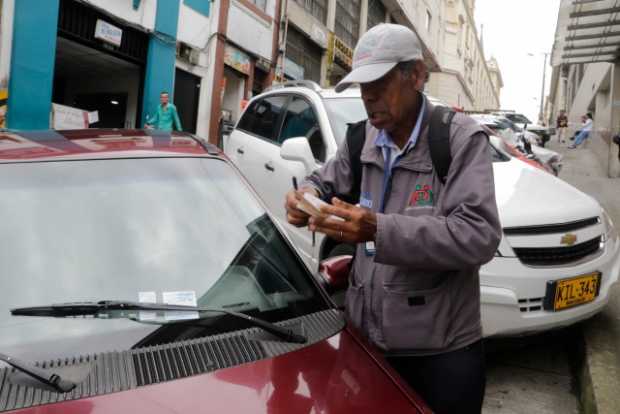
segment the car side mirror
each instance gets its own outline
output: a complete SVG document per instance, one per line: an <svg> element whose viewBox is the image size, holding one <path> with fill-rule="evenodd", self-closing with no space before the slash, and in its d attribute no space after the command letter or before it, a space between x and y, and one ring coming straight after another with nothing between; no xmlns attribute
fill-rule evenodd
<svg viewBox="0 0 620 414"><path fill-rule="evenodd" d="M284 141L280 150L280 157L289 161L295 161L300 162L304 165L307 175L311 174L315 168L315 160L307 138L303 137L299 137L295 138L290 138Z"/></svg>
<svg viewBox="0 0 620 414"><path fill-rule="evenodd" d="M319 266L319 274L322 282L328 293L332 294L337 292L346 290L349 283L349 276L352 260L352 256L348 255L341 256L337 256L322 260Z"/></svg>

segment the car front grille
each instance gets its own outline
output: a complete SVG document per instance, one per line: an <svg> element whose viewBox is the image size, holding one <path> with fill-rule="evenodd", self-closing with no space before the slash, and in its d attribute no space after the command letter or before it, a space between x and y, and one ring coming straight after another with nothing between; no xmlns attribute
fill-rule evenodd
<svg viewBox="0 0 620 414"><path fill-rule="evenodd" d="M565 233L571 231L575 231L601 223L598 217L593 217L586 219L567 223L544 225L520 227L512 227L504 228L504 234L508 236L533 235L551 234L558 233Z"/></svg>
<svg viewBox="0 0 620 414"><path fill-rule="evenodd" d="M600 248L601 241L601 237L598 237L582 243L567 247L537 248L514 248L515 253L521 262L527 265L546 266L559 265L571 263L577 261L597 252Z"/></svg>

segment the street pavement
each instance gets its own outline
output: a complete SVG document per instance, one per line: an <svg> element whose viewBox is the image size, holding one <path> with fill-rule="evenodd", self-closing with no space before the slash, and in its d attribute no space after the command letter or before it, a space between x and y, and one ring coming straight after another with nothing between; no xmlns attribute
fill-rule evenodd
<svg viewBox="0 0 620 414"><path fill-rule="evenodd" d="M620 286L615 287L609 304L601 314L574 327L526 338L496 339L487 342L487 388L483 413L488 414L545 413L594 413L603 414L620 412L620 359L618 355L620 348ZM620 179L607 178L603 165L589 146L575 150L566 149L566 144L551 142L548 146L564 155L564 165L559 177L597 199L610 215L620 230Z"/></svg>
<svg viewBox="0 0 620 414"><path fill-rule="evenodd" d="M519 414L523 413L552 414L558 413L567 414L579 413L576 393L574 365L570 360L575 360L577 352L578 329L566 329L524 338L491 339L487 341L487 386L483 410L483 414Z"/></svg>
<svg viewBox="0 0 620 414"><path fill-rule="evenodd" d="M611 293L610 302L603 312L593 318L583 325L583 336L585 343L585 363L580 374L583 406L584 412L603 414L620 412L620 359L618 354L620 349L620 286L616 285ZM564 153L564 166L560 174L561 178L598 200L612 218L616 228L620 230L620 179L607 178L605 164L595 154L591 147L596 144L588 141L585 147L574 150L566 150L563 145L553 142L551 148ZM591 139L601 139L595 136Z"/></svg>

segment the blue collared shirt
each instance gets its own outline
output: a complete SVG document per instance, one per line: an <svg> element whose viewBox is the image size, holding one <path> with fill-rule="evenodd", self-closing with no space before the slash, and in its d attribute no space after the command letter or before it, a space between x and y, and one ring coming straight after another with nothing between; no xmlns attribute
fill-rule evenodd
<svg viewBox="0 0 620 414"><path fill-rule="evenodd" d="M386 130L381 130L375 141L376 146L382 149L383 156L385 161L389 160L389 168L390 174L392 169L401 156L405 154L416 145L418 139L421 132L422 119L426 106L426 98L424 94L420 94L422 97L422 105L415 126L407 143L401 150L394 142Z"/></svg>
<svg viewBox="0 0 620 414"><path fill-rule="evenodd" d="M383 212L385 207L387 187L391 177L393 168L402 156L415 146L421 132L422 119L426 108L426 99L423 93L422 95L422 104L415 126L409 139L406 145L401 149L395 144L393 140L385 130L381 130L375 141L375 145L382 149L385 167L384 171L383 190L381 195L379 212Z"/></svg>

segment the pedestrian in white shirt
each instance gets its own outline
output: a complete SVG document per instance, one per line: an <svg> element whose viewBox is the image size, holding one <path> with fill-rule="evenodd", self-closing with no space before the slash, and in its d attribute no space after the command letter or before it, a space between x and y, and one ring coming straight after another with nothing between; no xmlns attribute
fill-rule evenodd
<svg viewBox="0 0 620 414"><path fill-rule="evenodd" d="M588 138L592 129L593 121L592 115L593 114L589 113L585 115L586 119L584 124L581 130L576 137L574 144L570 145L568 148L572 149L576 148Z"/></svg>

